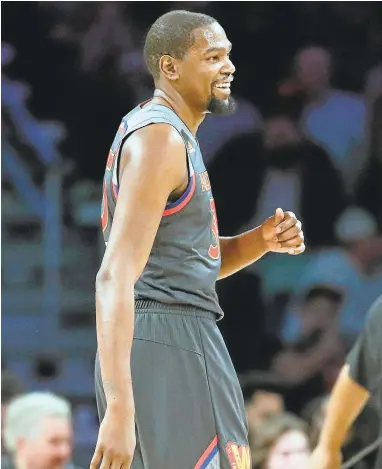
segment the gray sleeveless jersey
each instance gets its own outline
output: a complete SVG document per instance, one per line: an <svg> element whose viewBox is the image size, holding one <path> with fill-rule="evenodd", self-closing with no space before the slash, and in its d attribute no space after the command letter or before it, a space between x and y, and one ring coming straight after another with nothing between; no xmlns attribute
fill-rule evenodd
<svg viewBox="0 0 382 469"><path fill-rule="evenodd" d="M148 261L142 274L135 286L135 299L163 303L171 310L171 306L187 306L216 313L221 316L223 314L218 302L215 286L221 264L217 218L209 179L198 143L181 119L172 110L165 106L151 103L144 103L133 110L123 118L114 140L108 157L104 179L101 221L105 241L107 245L118 196L118 161L121 147L124 140L135 131L145 126L157 123L166 123L174 127L183 138L187 154L189 173L189 184L183 195L176 201L166 205Z"/></svg>

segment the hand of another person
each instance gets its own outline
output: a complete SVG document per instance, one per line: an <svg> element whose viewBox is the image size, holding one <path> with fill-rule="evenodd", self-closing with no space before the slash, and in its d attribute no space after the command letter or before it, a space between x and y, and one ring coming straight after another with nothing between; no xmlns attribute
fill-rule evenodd
<svg viewBox="0 0 382 469"><path fill-rule="evenodd" d="M134 411L128 410L119 409L107 410L104 418L100 426L97 444L89 469L97 469L102 458L102 463L99 469L116 469L118 468L129 469L132 462L136 443Z"/></svg>
<svg viewBox="0 0 382 469"><path fill-rule="evenodd" d="M273 252L282 253L288 253L292 255L297 255L302 253L305 251L304 238L301 222L296 217L294 213L290 212L284 212L281 208L277 208L274 216L271 217L262 224L262 235L267 248L268 249Z"/></svg>

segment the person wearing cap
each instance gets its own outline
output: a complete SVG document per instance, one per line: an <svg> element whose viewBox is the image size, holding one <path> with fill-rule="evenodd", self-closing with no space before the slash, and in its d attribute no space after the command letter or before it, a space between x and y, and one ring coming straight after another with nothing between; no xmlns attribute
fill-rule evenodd
<svg viewBox="0 0 382 469"><path fill-rule="evenodd" d="M286 311L282 332L283 339L287 342L293 341L299 334L301 327L297 312L302 299L307 291L317 286L327 286L340 292L343 298L339 312L339 325L348 349L353 343L363 327L365 319L365 312L382 291L382 237L377 228L377 223L370 213L356 206L350 206L340 216L335 225L335 231L342 248L329 248L315 254L303 273L300 281L293 292Z"/></svg>

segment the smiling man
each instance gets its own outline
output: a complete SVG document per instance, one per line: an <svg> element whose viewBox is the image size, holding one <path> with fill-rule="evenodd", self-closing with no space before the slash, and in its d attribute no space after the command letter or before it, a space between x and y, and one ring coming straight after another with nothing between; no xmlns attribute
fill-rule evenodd
<svg viewBox="0 0 382 469"><path fill-rule="evenodd" d="M103 187L102 224L106 249L96 282L96 300L98 352L95 373L97 401L101 423L98 440L91 466L95 469L102 458L101 468L123 469L235 468L250 469L246 419L242 393L234 368L216 323L223 315L215 290L216 280L230 275L249 265L270 251L293 254L300 254L305 248L300 223L293 214L280 209L260 226L237 237L219 238L217 218L210 183L196 137L197 130L207 113L227 114L234 109L230 88L235 68L230 59L231 44L221 26L210 16L182 11L173 11L157 19L148 33L144 50L146 62L155 82L154 96L151 100L138 106L123 118L108 157Z"/></svg>

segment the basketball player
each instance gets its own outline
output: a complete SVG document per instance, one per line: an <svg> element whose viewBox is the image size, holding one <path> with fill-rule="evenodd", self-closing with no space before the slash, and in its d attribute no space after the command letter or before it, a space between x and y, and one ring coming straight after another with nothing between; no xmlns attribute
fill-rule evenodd
<svg viewBox="0 0 382 469"><path fill-rule="evenodd" d="M211 187L196 137L197 130L208 112L224 114L233 110L230 87L235 68L230 59L231 46L221 26L210 16L182 11L173 11L159 18L147 34L144 52L148 68L153 76L156 88L152 100L138 106L123 118L108 158L103 189L102 224L107 247L96 281L98 355L96 359L96 393L101 425L91 468L95 469L102 458L101 469L135 469L250 468L246 421L242 394L232 363L215 321L223 316L215 290L216 280L230 275L249 265L269 251L298 254L305 250L301 225L293 215L280 209L260 227L236 237L220 238ZM232 194L239 202L241 194Z"/></svg>
<svg viewBox="0 0 382 469"><path fill-rule="evenodd" d="M380 296L370 309L364 330L349 355L334 388L328 404L326 416L320 437L319 445L313 453L311 462L310 469L339 469L341 462L341 447L352 424L363 408L369 398L373 395L378 399L378 403L382 407L382 296ZM375 469L382 469L382 440L379 439L377 459ZM382 437L382 426L380 434Z"/></svg>

